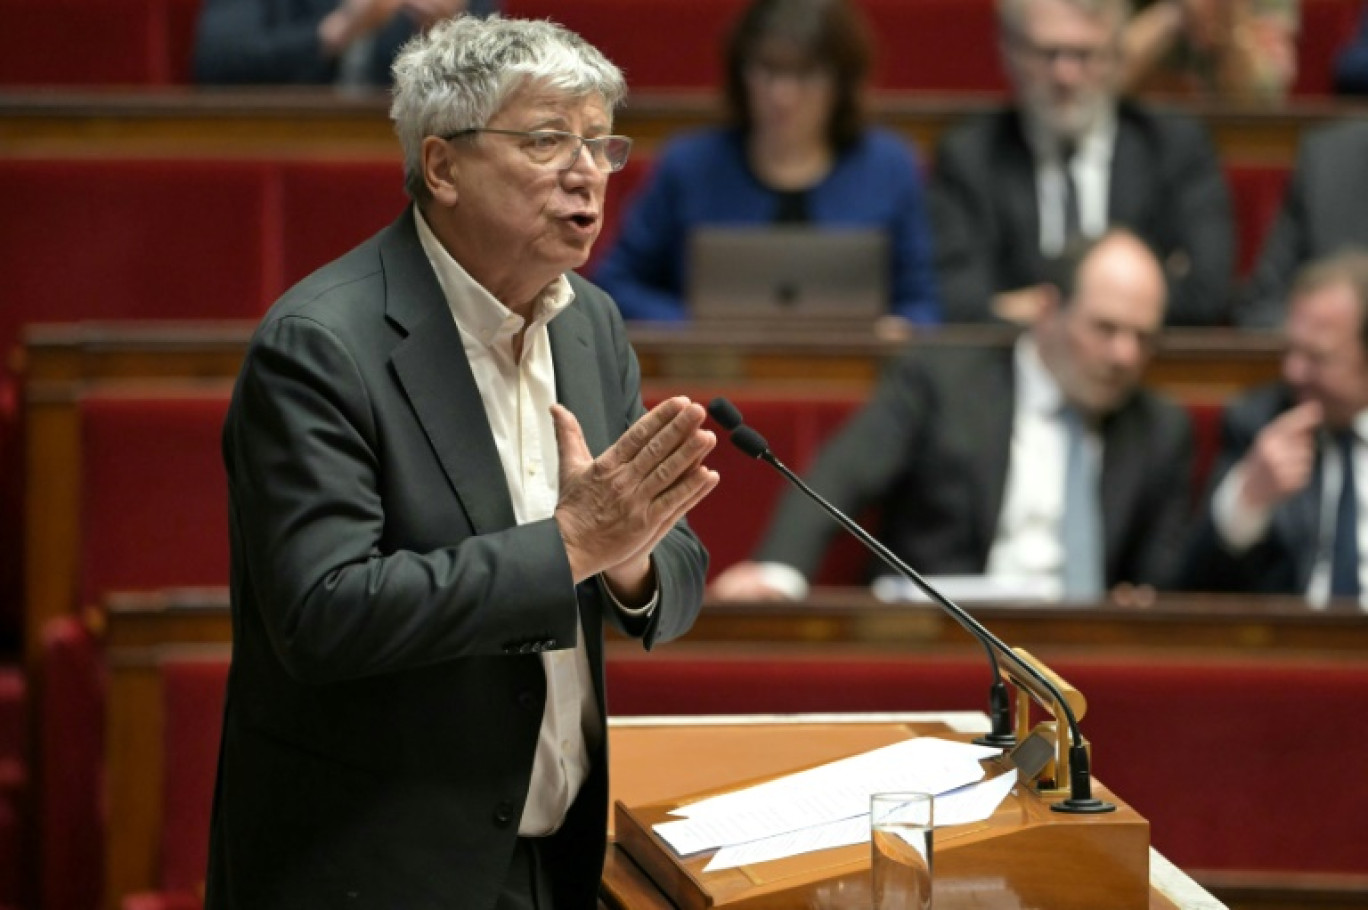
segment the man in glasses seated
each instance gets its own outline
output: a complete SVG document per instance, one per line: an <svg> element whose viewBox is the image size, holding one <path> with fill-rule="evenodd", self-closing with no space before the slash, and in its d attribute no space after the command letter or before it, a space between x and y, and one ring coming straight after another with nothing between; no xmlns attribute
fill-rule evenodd
<svg viewBox="0 0 1368 910"><path fill-rule="evenodd" d="M1000 318L1029 323L1048 294L1041 287L1046 261L1083 238L1100 236L1110 225L1123 225L1144 239L1160 255L1169 288L1168 325L1224 324L1229 318L1228 286L1233 264L1234 232L1228 192L1216 154L1203 127L1189 117L1157 113L1118 97L1122 32L1131 12L1128 0L999 0L1001 50L1014 95L1012 104L959 125L942 138L933 167L930 198L941 297L945 322L978 322Z"/></svg>
<svg viewBox="0 0 1368 910"><path fill-rule="evenodd" d="M650 646L685 633L700 607L707 555L680 519L718 483L701 461L715 443L699 405L677 396L643 413L636 361L611 298L570 272L584 263L600 230L606 181L625 164L631 141L612 133L612 114L626 91L620 71L580 38L548 22L468 18L444 21L405 46L396 61L392 118L405 155L404 179L413 203L391 226L289 290L269 311L250 344L223 431L231 520L234 647L213 815L206 906L212 910L391 910L408 907L584 909L595 905L605 847L607 802L602 643L606 623Z"/></svg>

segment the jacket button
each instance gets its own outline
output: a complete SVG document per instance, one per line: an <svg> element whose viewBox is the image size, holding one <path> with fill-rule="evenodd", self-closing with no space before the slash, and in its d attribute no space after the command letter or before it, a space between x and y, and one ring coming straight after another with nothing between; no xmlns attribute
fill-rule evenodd
<svg viewBox="0 0 1368 910"><path fill-rule="evenodd" d="M539 701L533 692L525 691L518 694L517 701L520 706L530 712L539 709Z"/></svg>
<svg viewBox="0 0 1368 910"><path fill-rule="evenodd" d="M495 810L494 817L495 824L499 827L507 827L514 821L514 806L510 801L505 801L498 804Z"/></svg>

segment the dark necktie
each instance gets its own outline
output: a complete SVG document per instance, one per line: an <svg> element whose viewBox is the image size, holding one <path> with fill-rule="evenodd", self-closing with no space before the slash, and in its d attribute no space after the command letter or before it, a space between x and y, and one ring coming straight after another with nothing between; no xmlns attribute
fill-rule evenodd
<svg viewBox="0 0 1368 910"><path fill-rule="evenodd" d="M1063 206L1064 248L1066 252L1076 246L1082 236L1080 206L1075 178L1072 169L1076 148L1071 142L1063 142L1060 147L1060 155L1063 180Z"/></svg>
<svg viewBox="0 0 1368 910"><path fill-rule="evenodd" d="M1331 597L1358 597L1360 593L1359 569L1357 497L1354 476L1354 434L1350 431L1342 431L1335 434L1335 441L1340 455L1342 480L1336 514L1331 573Z"/></svg>

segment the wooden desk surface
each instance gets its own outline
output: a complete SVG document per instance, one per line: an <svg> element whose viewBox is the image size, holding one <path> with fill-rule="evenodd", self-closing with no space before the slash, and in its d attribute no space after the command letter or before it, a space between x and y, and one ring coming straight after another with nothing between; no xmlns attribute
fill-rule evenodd
<svg viewBox="0 0 1368 910"><path fill-rule="evenodd" d="M384 92L344 93L329 89L275 88L255 90L171 87L143 90L44 89L0 92L0 156L308 156L398 159L399 151L387 117L388 97ZM1302 130L1328 121L1366 112L1361 104L1328 98L1295 100L1283 105L1238 106L1180 99L1156 105L1191 113L1207 123L1224 161L1291 165ZM999 106L1001 96L969 93L874 92L868 104L872 121L899 131L929 154L944 129L966 116ZM616 119L616 126L648 152L676 132L722 121L722 102L716 93L683 91L634 93Z"/></svg>
<svg viewBox="0 0 1368 910"><path fill-rule="evenodd" d="M802 325L756 326L706 324L672 325L633 323L627 327L646 382L674 385L749 386L862 393L871 388L884 365L911 346L1007 346L1017 336L1013 330L994 326L961 325L902 335L888 334L871 324L840 327ZM71 384L134 379L232 379L236 374L255 321L93 322L29 325L24 330L22 347L13 354L14 366L24 374L30 399L55 394ZM1146 381L1182 400L1221 400L1241 390L1278 377L1283 343L1280 332L1211 328L1174 328L1163 332Z"/></svg>

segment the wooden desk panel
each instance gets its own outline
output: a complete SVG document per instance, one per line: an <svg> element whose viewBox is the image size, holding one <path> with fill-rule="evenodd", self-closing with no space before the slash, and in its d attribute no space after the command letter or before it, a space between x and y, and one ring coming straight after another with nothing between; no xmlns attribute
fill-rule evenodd
<svg viewBox="0 0 1368 910"><path fill-rule="evenodd" d="M359 158L398 157L398 147L387 117L388 97L384 92L362 93L301 89L225 90L172 87L141 91L41 90L0 92L0 156L277 156ZM1206 121L1224 161L1291 165L1302 130L1334 119L1364 114L1364 106L1339 100L1298 98L1280 106L1248 106L1176 100L1170 105ZM901 132L929 155L942 133L961 118L998 107L1002 99L995 95L874 92L868 105L873 122ZM677 132L722 122L721 99L712 92L635 93L616 117L616 128L635 138L639 149L649 152Z"/></svg>

